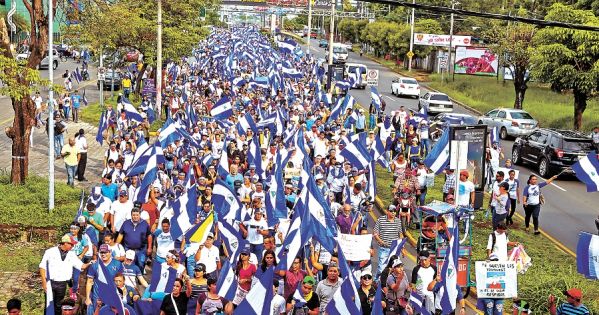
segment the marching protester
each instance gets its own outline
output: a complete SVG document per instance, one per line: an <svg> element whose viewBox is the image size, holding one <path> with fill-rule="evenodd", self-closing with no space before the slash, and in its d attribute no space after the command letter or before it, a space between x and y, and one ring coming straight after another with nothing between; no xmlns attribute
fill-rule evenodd
<svg viewBox="0 0 599 315"><path fill-rule="evenodd" d="M525 213L525 228L528 233L531 216L533 220L534 235L540 234L539 227L539 217L544 198L541 192L541 188L549 184L558 177L555 175L546 181L538 184L538 177L535 175L530 175L528 180L527 185L523 190L523 202Z"/></svg>

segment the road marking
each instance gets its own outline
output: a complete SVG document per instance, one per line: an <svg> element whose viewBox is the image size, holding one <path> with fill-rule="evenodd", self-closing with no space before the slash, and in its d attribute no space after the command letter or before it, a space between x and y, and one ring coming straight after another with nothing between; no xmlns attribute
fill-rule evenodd
<svg viewBox="0 0 599 315"><path fill-rule="evenodd" d="M567 190L561 187L556 184L555 185L553 182L549 184L563 191L564 192L568 191ZM535 173L530 172L532 173L530 174L537 176L539 178L544 179L542 180L546 181L548 180Z"/></svg>
<svg viewBox="0 0 599 315"><path fill-rule="evenodd" d="M14 120L14 116L13 118L10 118L5 120L1 122L0 121L0 125L4 125L6 123L12 121L10 120Z"/></svg>
<svg viewBox="0 0 599 315"><path fill-rule="evenodd" d="M392 101L393 101L395 100L391 97L387 95L383 95Z"/></svg>

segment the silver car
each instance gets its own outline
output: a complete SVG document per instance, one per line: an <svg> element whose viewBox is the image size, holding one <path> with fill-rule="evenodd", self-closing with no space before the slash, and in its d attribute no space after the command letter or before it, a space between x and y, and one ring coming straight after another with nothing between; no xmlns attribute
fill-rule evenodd
<svg viewBox="0 0 599 315"><path fill-rule="evenodd" d="M538 121L533 118L528 112L517 109L509 109L500 108L489 111L484 115L479 117L478 124L486 124L491 128L498 127L499 133L501 139L506 139L508 136L511 137L525 136L531 134L538 126Z"/></svg>

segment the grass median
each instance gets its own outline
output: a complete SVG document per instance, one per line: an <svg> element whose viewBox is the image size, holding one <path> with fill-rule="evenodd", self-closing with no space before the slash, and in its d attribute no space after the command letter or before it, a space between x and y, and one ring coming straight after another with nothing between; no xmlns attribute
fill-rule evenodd
<svg viewBox="0 0 599 315"><path fill-rule="evenodd" d="M103 110L99 103L93 103L89 105L82 108L80 116L81 120L94 126L98 126ZM158 130L163 125L164 121L160 119L156 119L150 126L150 131L153 132ZM105 106L112 105L115 110L117 108L116 101L108 99L104 101ZM138 102L133 102L134 106L138 107L140 103Z"/></svg>
<svg viewBox="0 0 599 315"><path fill-rule="evenodd" d="M561 292L571 287L579 287L583 292L584 298L583 302L590 310L592 314L599 314L599 286L596 281L588 280L576 272L576 259L560 249L546 237L540 235L536 236L526 233L523 228L523 222L516 219L514 224L508 231L510 240L521 242L532 259L532 265L525 274L518 274L518 290L520 299L530 302L535 313L548 314L547 303L548 295L552 294L559 298L559 303L564 302L564 297ZM491 217L485 217L485 211L476 211L473 225L472 238L473 245L472 252L471 279L475 281L474 270L474 261L485 260L487 240L491 231ZM392 196L390 185L393 183L391 174L377 165L377 194L383 201L385 207L391 202ZM433 200L442 200L442 187L444 182L443 175L436 176L434 188L428 188L427 203ZM412 230L412 236L418 240L419 231ZM518 212L523 213L522 206L518 205ZM509 300L506 309L512 309ZM543 220L541 215L541 228ZM484 204L488 203L487 197Z"/></svg>

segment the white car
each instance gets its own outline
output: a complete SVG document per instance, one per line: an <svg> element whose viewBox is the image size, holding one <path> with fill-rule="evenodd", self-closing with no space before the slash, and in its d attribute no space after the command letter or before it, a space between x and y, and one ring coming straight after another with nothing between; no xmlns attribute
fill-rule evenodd
<svg viewBox="0 0 599 315"><path fill-rule="evenodd" d="M429 92L420 98L418 107L419 111L423 108L425 109L427 113L442 113L453 112L453 103L447 95L443 93Z"/></svg>
<svg viewBox="0 0 599 315"><path fill-rule="evenodd" d="M41 62L40 61L39 69L48 69L50 63L49 60L48 52L46 52ZM54 70L58 68L59 61L60 57L57 50L55 48L53 51L53 60L52 64ZM17 61L21 61L26 60L29 58L30 53L31 52L28 51L20 53L16 56Z"/></svg>
<svg viewBox="0 0 599 315"><path fill-rule="evenodd" d="M400 77L392 81L391 88L391 94L399 96L409 96L418 98L420 95L420 87L418 81L412 78Z"/></svg>

